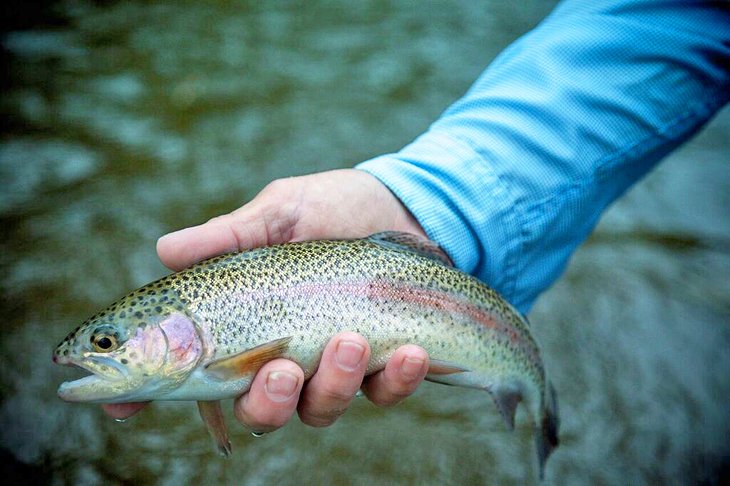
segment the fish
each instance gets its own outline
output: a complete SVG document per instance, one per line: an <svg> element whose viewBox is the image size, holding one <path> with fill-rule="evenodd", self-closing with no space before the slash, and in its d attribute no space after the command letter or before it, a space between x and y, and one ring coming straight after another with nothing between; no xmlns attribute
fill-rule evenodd
<svg viewBox="0 0 730 486"><path fill-rule="evenodd" d="M547 458L558 445L559 420L555 390L547 378L539 346L531 334L528 320L502 297L478 279L455 268L446 253L435 242L407 233L388 231L360 239L306 241L269 246L217 256L139 288L93 316L67 335L53 352L53 362L83 368L92 375L59 385L58 396L68 402L118 403L160 400L196 400L201 416L220 452L226 456L232 451L219 403L247 392L258 369L273 358L287 358L301 366L306 380L316 372L325 344L339 331L352 331L362 334L372 347L366 375L380 371L398 347L410 343L422 346L431 356L426 381L488 391L509 430L514 428L516 406L523 403L533 424L540 478L543 474Z"/></svg>

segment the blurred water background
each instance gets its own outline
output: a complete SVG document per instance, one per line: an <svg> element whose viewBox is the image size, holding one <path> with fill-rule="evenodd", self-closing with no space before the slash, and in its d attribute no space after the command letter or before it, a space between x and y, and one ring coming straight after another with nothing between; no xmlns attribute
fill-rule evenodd
<svg viewBox="0 0 730 486"><path fill-rule="evenodd" d="M494 1L224 2L71 1L26 3L15 0L3 5L0 167L0 250L2 334L0 340L0 458L4 480L56 484L173 484L522 483L538 479L530 430L522 412L516 434L507 433L486 393L427 384L402 405L384 411L360 399L336 425L324 430L309 429L295 420L279 432L255 439L235 423L226 405L235 453L228 461L216 456L193 403L158 403L121 425L104 416L98 406L64 404L54 395L58 384L77 374L51 364L51 349L80 321L125 293L166 273L155 256L155 240L167 231L194 224L238 207L274 178L352 165L407 144L461 94L501 49L537 23L554 4L541 0L514 3ZM609 210L594 235L576 254L564 278L542 296L530 316L561 400L562 444L547 466L548 484L718 483L728 479L730 370L730 112L726 109L694 140L671 157Z"/></svg>

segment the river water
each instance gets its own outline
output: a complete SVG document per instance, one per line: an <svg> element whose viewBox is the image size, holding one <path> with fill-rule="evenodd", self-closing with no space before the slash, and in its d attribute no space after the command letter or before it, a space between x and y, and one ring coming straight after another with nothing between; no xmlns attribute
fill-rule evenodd
<svg viewBox="0 0 730 486"><path fill-rule="evenodd" d="M516 433L506 432L487 394L427 383L407 402L385 411L359 399L338 423L327 429L310 429L295 420L278 432L256 439L236 424L226 405L235 455L225 461L215 454L192 403L156 403L125 423L115 423L93 405L65 404L55 397L58 384L77 373L51 364L50 353L63 336L89 315L130 290L167 273L154 254L156 238L168 231L197 223L240 206L273 178L347 166L401 147L423 131L449 103L461 95L492 58L512 40L536 24L552 8L552 2L418 1L370 1L354 2L42 2L34 6L12 1L4 7L2 126L0 145L0 201L3 334L0 343L0 459L5 480L58 484L312 484L385 483L462 484L535 482L537 474L530 428L521 412ZM547 464L547 483L565 484L719 483L728 477L730 370L730 111L725 111L608 211L591 239L577 251L564 277L539 300L530 316L560 398L563 443Z"/></svg>

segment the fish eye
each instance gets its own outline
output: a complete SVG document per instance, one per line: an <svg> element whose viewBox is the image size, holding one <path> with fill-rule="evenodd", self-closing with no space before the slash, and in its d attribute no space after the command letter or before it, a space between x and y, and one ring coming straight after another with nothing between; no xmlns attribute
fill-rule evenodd
<svg viewBox="0 0 730 486"><path fill-rule="evenodd" d="M97 352L110 352L114 350L118 347L118 343L117 338L113 335L101 334L99 335L94 335L91 341L94 348Z"/></svg>

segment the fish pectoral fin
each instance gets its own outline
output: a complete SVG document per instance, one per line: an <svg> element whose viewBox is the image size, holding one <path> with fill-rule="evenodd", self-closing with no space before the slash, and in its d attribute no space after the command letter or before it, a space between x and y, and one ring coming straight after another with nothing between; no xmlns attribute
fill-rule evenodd
<svg viewBox="0 0 730 486"><path fill-rule="evenodd" d="M197 402L200 415L216 445L218 452L223 456L229 456L231 453L231 445L229 440L225 423L220 404L220 401L199 401Z"/></svg>
<svg viewBox="0 0 730 486"><path fill-rule="evenodd" d="M368 237L369 240L379 245L387 248L404 250L430 259L453 268L453 263L449 257L441 247L435 242L426 238L405 232L393 231L388 231L373 234Z"/></svg>
<svg viewBox="0 0 730 486"><path fill-rule="evenodd" d="M490 392L499 411L505 423L509 430L514 430L514 421L517 405L522 401L523 397L522 393L519 387L511 384L501 384L493 387Z"/></svg>
<svg viewBox="0 0 730 486"><path fill-rule="evenodd" d="M274 359L281 357L286 353L291 337L285 337L268 342L247 350L235 355L225 357L211 362L205 365L205 371L211 374L217 378L226 380L237 379L255 374L265 363Z"/></svg>

